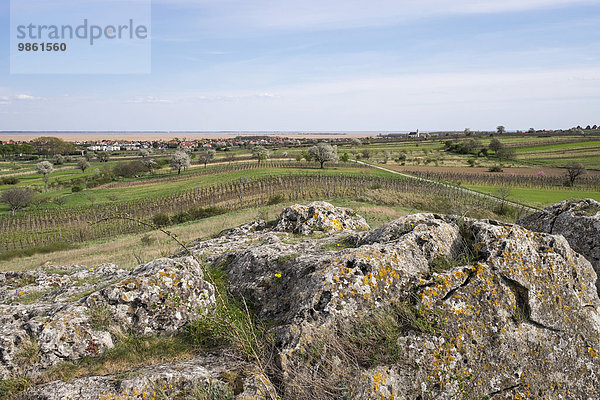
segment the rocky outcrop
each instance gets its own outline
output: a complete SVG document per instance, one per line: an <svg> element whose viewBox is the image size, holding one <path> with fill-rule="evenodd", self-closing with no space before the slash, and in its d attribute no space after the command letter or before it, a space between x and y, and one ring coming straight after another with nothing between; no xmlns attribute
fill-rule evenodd
<svg viewBox="0 0 600 400"><path fill-rule="evenodd" d="M360 216L349 209L336 207L329 203L325 202L314 202L307 205L294 205L284 209L274 230L282 232L288 232L305 235L318 231L323 232L332 232L354 230L362 230L369 229L367 222Z"/></svg>
<svg viewBox="0 0 600 400"><path fill-rule="evenodd" d="M278 326L272 330L276 338L281 369L277 377L283 398L414 398L431 399L472 398L584 398L600 389L597 376L600 329L599 300L593 286L596 274L587 260L572 250L562 236L534 233L518 226L428 214L419 214L402 218L374 231L339 235L299 243L273 240L224 256L232 290L249 298L256 306L258 317Z"/></svg>
<svg viewBox="0 0 600 400"><path fill-rule="evenodd" d="M141 368L128 372L126 377L112 375L83 377L68 382L56 381L36 386L18 397L21 400L63 400L100 399L104 400L121 399L170 399L174 398L195 399L231 399L235 396L239 399L263 399L274 398L275 390L267 378L251 365L233 361L224 355L225 354L200 356L188 361L168 364L162 364Z"/></svg>
<svg viewBox="0 0 600 400"><path fill-rule="evenodd" d="M563 201L550 206L543 210L529 215L516 222L530 230L564 236L574 250L583 255L591 262L597 274L600 274L600 202L590 199L576 201ZM596 281L596 286L600 294L600 281Z"/></svg>
<svg viewBox="0 0 600 400"><path fill-rule="evenodd" d="M260 221L221 233L220 237L196 243L192 249L197 256L226 274L231 294L246 299L257 320L268 327L262 370L231 355L240 354L231 348L216 349L213 355L201 354L188 361L149 366L120 375L82 377L68 382L56 381L32 387L21 398L127 398L153 394L156 387L173 389L166 396L183 397L192 390L229 390L229 398L276 398L275 392L284 399L352 399L559 398L596 398L600 387L598 353L600 349L600 300L594 286L597 276L589 261L573 250L563 236L533 232L517 225L432 214L408 215L372 231L363 231L362 223L344 225L320 235L321 222L343 214L358 222L359 218L345 210L317 211L295 206L285 211L275 230ZM99 350L110 347L111 329L88 330L90 309L108 310L111 325L126 326L141 335L179 331L190 321L203 318L214 302L212 287L205 281L200 268L191 257L163 259L138 267L115 282L71 303L35 305L40 310L23 312L25 305L4 304L6 320L0 340L14 333L13 355L34 338L43 350L38 365L87 353L72 343L94 342ZM51 340L42 334L48 321L36 322L35 313L48 314L51 325L74 323L79 333ZM3 356L2 363L6 375L23 369ZM302 226L318 227L312 236Z"/></svg>
<svg viewBox="0 0 600 400"><path fill-rule="evenodd" d="M8 273L2 275L5 282L11 282L3 287L5 304L0 305L2 324L0 328L0 378L17 375L35 376L59 362L77 360L87 356L96 356L114 346L116 337L122 332L133 332L140 335L151 335L174 332L192 320L202 317L202 313L215 304L213 286L203 280L203 273L198 262L191 257L176 259L159 259L147 264L141 265L130 272L117 269L113 266L102 266L97 269L76 269L70 273L66 269L44 270L18 274ZM39 297L35 304L18 304L35 297ZM76 282L85 282L77 291Z"/></svg>

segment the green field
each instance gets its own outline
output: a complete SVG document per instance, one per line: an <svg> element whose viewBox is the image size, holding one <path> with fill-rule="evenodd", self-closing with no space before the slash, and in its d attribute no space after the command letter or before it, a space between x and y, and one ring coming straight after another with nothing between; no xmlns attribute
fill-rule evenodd
<svg viewBox="0 0 600 400"><path fill-rule="evenodd" d="M567 189L562 190L550 189L511 188L508 200L513 200L523 204L538 208L544 208L555 203L566 200L589 198L600 201L600 192L582 191ZM484 193L493 195L497 195L498 187L492 186L467 185L462 186Z"/></svg>
<svg viewBox="0 0 600 400"><path fill-rule="evenodd" d="M363 175L370 176L390 176L388 172L366 168L356 168L353 164L346 167L339 167L322 169L316 168L307 169L303 168L270 168L230 171L218 173L209 173L205 175L191 175L191 171L187 171L191 176L187 179L170 180L167 178L179 178L175 172L164 176L144 180L144 185L127 187L127 182L135 182L140 180L132 179L124 180L122 187L110 189L96 188L73 193L67 188L43 192L38 195L39 199L49 201L42 205L46 209L76 207L90 205L97 205L109 203L130 201L145 198L158 198L198 188L231 182L237 182L241 179L254 179L266 177L313 174L359 176ZM0 203L0 212L8 213L10 209L7 204ZM60 205L50 201L58 196L64 198L64 203Z"/></svg>
<svg viewBox="0 0 600 400"><path fill-rule="evenodd" d="M7 244L6 251L17 251L0 262L15 268L20 260L28 260L23 266L49 261L61 263L69 257L86 260L100 259L99 252L108 247L115 247L115 253L110 252L108 257L117 257L125 264L132 265L147 257L159 257L155 250L144 249L137 243L144 234L119 236L116 242L106 238L85 242L81 240L105 237L106 232L83 237L66 247L57 241L60 233L57 227L67 223L61 233L71 238L77 223L85 225L90 222L69 223L69 218L86 221L96 220L96 209L103 213L118 209L126 209L136 202L149 199L158 201L144 204L159 204L154 213L165 209L173 217L178 211L179 204L170 200L197 189L210 188L270 178L297 176L329 176L360 177L384 179L406 179L384 171L351 163L336 166L326 163L324 170L305 161L297 162L295 156L307 153L308 147L269 146L272 161L260 165L251 159L251 149L235 148L227 152L217 152L207 169L196 161L179 175L167 165L152 174L145 172L129 178L117 178L112 170L123 163L142 159L137 152L123 152L106 162L92 161L84 174L75 164L80 157L73 156L70 162L57 166L49 176L47 190L41 175L35 172L35 161L0 161L0 178L15 177L20 180L16 185L0 184L0 192L15 186L35 188L35 203L17 212L19 230L12 232L12 228L3 230ZM515 150L515 158L498 160L493 150L483 155L477 150L469 155L446 151L445 142L471 140L471 137L454 139L443 137L421 140L392 140L372 139L359 145L347 143L338 145L338 155L348 154L350 159L361 159L375 165L436 167L444 171L459 171L464 175L474 165L485 171L492 166L513 167L531 167L542 166L563 167L570 162L579 161L588 169L600 169L600 140L567 135L550 137L516 136L499 137L504 146ZM466 201L438 191L434 188L415 188L395 193L381 189L381 183L371 184L360 198L335 199L336 204L358 208L375 226L409 210L459 214L513 221L516 215L499 215L495 213L496 203L484 205L473 199ZM500 186L512 185L508 200L536 208L542 208L562 200L581 198L600 199L600 193L584 189L594 175L572 188L564 187L555 169L553 184L537 187L519 186L519 182L509 179L511 175L494 175L500 178L487 185L463 179L463 187L496 196ZM269 217L281 205L272 205L250 210L233 208L225 215L171 227L192 239L198 230L213 232L243 222L258 212ZM19 247L31 242L36 242L36 251L53 251L48 255L19 256ZM10 206L0 202L0 215L10 224ZM152 153L152 158L168 160L173 150ZM489 146L492 136L476 137L479 148ZM104 174L109 179L95 184L85 178ZM324 191L311 186L306 192L307 200ZM118 243L126 243L139 250L128 252L126 246L117 251ZM257 195L255 191L247 200L243 207L255 201ZM158 246L165 255L174 249ZM45 218L45 210L64 210L64 214L50 211ZM258 196L263 205L271 199ZM116 229L117 234L135 231ZM33 237L27 231L31 228L37 231ZM28 215L36 221L33 225L27 220ZM39 242L38 234L49 239ZM82 187L81 191L73 191L74 186ZM149 220L153 215L143 216Z"/></svg>

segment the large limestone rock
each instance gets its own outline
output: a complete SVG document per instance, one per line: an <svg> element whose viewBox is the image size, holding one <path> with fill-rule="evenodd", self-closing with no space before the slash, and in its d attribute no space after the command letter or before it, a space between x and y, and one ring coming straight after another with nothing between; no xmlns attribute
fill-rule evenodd
<svg viewBox="0 0 600 400"><path fill-rule="evenodd" d="M367 222L360 216L349 209L345 208L336 207L329 203L325 202L314 202L307 205L294 205L284 209L276 226L274 231L289 232L305 235L318 231L323 232L332 232L369 229Z"/></svg>
<svg viewBox="0 0 600 400"><path fill-rule="evenodd" d="M419 214L401 218L375 231L334 235L324 239L295 242L272 240L222 256L233 290L255 303L258 316L274 325L280 369L276 376L284 398L356 398L360 399L401 398L441 399L470 398L593 398L600 389L598 353L600 349L600 301L593 285L597 277L589 262L572 250L564 237L530 232L520 226L428 214Z"/></svg>
<svg viewBox="0 0 600 400"><path fill-rule="evenodd" d="M151 335L175 332L189 322L202 317L203 313L215 304L214 287L203 280L203 274L199 264L191 257L176 259L161 259L139 266L130 272L117 269L113 266L104 266L97 269L76 269L70 273L66 270L45 270L18 275L14 273L3 274L4 281L13 283L3 286L5 304L0 305L0 317L2 324L0 328L0 378L18 375L35 376L52 366L63 361L77 360L87 356L96 356L114 346L116 337L125 332L133 332L140 335ZM74 282L85 282L87 290L74 292ZM36 304L18 304L33 297L36 292L40 296ZM47 291L46 287L53 287L53 291ZM65 298L65 293L72 294Z"/></svg>
<svg viewBox="0 0 600 400"><path fill-rule="evenodd" d="M592 264L597 274L600 273L600 202L590 199L578 201L563 201L550 206L543 210L529 215L519 220L517 224L533 231L554 234L559 234L565 237L573 249L587 258ZM600 294L600 281L596 281L596 285Z"/></svg>
<svg viewBox="0 0 600 400"><path fill-rule="evenodd" d="M589 261L573 250L563 236L532 232L520 226L431 214L417 214L404 217L372 231L364 231L362 223L329 230L330 235L298 236L293 233L305 233L304 224L322 229L332 215L353 215L336 209L328 213L295 206L283 212L278 228L270 229L261 221L223 232L219 237L194 244L193 253L225 271L233 294L245 298L258 319L266 324L270 341L264 352L263 371L236 357L234 349L218 349L213 356L199 355L191 361L150 366L117 376L93 376L35 386L22 394L23 399L94 398L142 398L157 386L175 388L165 396L182 398L194 388L227 387L237 399L309 399L454 399L458 398L531 399L591 399L599 397L600 301L594 285L597 276ZM191 257L163 259L142 266L76 301L52 302L54 292L44 295L39 304L2 304L2 356L0 360L5 376L25 371L19 354L34 342L41 350L35 369L92 353L80 343L93 343L92 350L99 353L116 341L110 329L92 329L92 315L97 324L100 310L109 310L110 326L126 326L138 334L175 333L214 304L214 292ZM3 298L10 299L17 295L11 283ZM230 371L244 370L232 381ZM4 282L16 282L11 274Z"/></svg>

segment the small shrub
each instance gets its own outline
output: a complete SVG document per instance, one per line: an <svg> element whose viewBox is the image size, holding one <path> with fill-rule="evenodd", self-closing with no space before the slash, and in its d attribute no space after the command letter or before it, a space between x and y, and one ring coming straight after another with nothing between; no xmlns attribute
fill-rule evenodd
<svg viewBox="0 0 600 400"><path fill-rule="evenodd" d="M284 198L283 194L277 194L270 196L270 197L267 202L267 205L274 205L282 203L285 201L285 196Z"/></svg>
<svg viewBox="0 0 600 400"><path fill-rule="evenodd" d="M162 213L158 213L154 215L152 219L152 223L158 227L161 227L166 226L170 224L170 217L166 214Z"/></svg>
<svg viewBox="0 0 600 400"><path fill-rule="evenodd" d="M140 240L143 245L146 246L150 246L157 240L151 236L147 234L143 236L142 236Z"/></svg>
<svg viewBox="0 0 600 400"><path fill-rule="evenodd" d="M19 179L15 177L5 177L0 180L1 184L6 185L14 185L19 183Z"/></svg>
<svg viewBox="0 0 600 400"><path fill-rule="evenodd" d="M38 301L41 297L50 292L50 290L46 290L42 291L33 291L23 295L19 296L16 300L17 303L24 304L32 304Z"/></svg>
<svg viewBox="0 0 600 400"><path fill-rule="evenodd" d="M180 213L174 214L171 218L171 223L174 224L178 224L186 222L190 220L191 220L191 216L186 212L178 212Z"/></svg>
<svg viewBox="0 0 600 400"><path fill-rule="evenodd" d="M195 220L199 219L208 218L214 216L221 215L227 213L226 209L219 207L207 207L203 208L193 208L187 211L191 220Z"/></svg>
<svg viewBox="0 0 600 400"><path fill-rule="evenodd" d="M503 170L501 166L497 165L491 167L487 170L490 172L503 172Z"/></svg>
<svg viewBox="0 0 600 400"><path fill-rule="evenodd" d="M80 192L84 189L81 186L77 185L76 185L72 187L71 190L74 193Z"/></svg>
<svg viewBox="0 0 600 400"><path fill-rule="evenodd" d="M321 247L320 251L339 251L348 248L355 248L356 246L354 242L349 239L351 238L345 238L343 239L333 243L327 244Z"/></svg>

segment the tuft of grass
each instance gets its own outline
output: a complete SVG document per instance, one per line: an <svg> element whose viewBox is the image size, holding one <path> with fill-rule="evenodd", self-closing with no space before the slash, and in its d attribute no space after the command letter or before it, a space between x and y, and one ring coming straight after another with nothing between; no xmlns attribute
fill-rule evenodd
<svg viewBox="0 0 600 400"><path fill-rule="evenodd" d="M77 293L73 294L73 295L66 299L68 302L75 302L97 291L99 291L111 285L117 281L115 280L107 282L99 287L94 287L84 291Z"/></svg>
<svg viewBox="0 0 600 400"><path fill-rule="evenodd" d="M17 377L9 379L0 380L0 399L10 399L22 392L28 389L30 385L30 379L23 377Z"/></svg>
<svg viewBox="0 0 600 400"><path fill-rule="evenodd" d="M19 288L27 286L36 282L36 277L32 275L26 274L24 274L16 283L15 288Z"/></svg>
<svg viewBox="0 0 600 400"><path fill-rule="evenodd" d="M278 265L284 265L289 263L293 261L299 257L301 255L298 253L292 253L287 255L279 257L276 261Z"/></svg>
<svg viewBox="0 0 600 400"><path fill-rule="evenodd" d="M87 312L90 319L90 323L94 329L99 330L107 330L110 326L112 322L112 316L110 312L110 308L106 305L96 305L89 308Z"/></svg>
<svg viewBox="0 0 600 400"><path fill-rule="evenodd" d="M152 390L154 394L154 399L158 400L183 399L206 400L234 400L234 392L228 385L219 381L211 380L203 384L196 384L181 391L177 388L173 388L172 385L165 382L156 382L153 386Z"/></svg>
<svg viewBox="0 0 600 400"><path fill-rule="evenodd" d="M270 196L267 202L267 205L274 205L282 203L286 201L284 195L282 194L276 194L271 196Z"/></svg>
<svg viewBox="0 0 600 400"><path fill-rule="evenodd" d="M589 205L589 206L581 210L580 212L582 216L595 216L599 211L600 213L600 207L595 205Z"/></svg>
<svg viewBox="0 0 600 400"><path fill-rule="evenodd" d="M342 250L348 248L355 248L356 244L348 237L346 237L342 239L332 243L327 244L322 246L320 250L323 251L337 251Z"/></svg>
<svg viewBox="0 0 600 400"><path fill-rule="evenodd" d="M15 355L15 361L20 365L26 366L30 366L36 363L40 360L39 345L36 341L32 339L31 341L24 346L19 353Z"/></svg>
<svg viewBox="0 0 600 400"><path fill-rule="evenodd" d="M207 268L217 291L221 294L222 300L218 302L215 308L202 318L189 324L186 329L186 337L194 347L205 348L210 348L227 344L237 345L241 351L251 357L255 357L265 349L255 347L265 344L261 339L265 337L263 328L256 325L244 301L234 298L228 289L228 284L224 268L230 260L226 259L217 264Z"/></svg>
<svg viewBox="0 0 600 400"><path fill-rule="evenodd" d="M70 361L61 363L48 370L38 381L47 382L55 380L67 381L84 376L101 375L114 375L126 373L136 368L160 363L175 362L191 359L195 353L194 346L182 336L139 337L132 334L126 336L116 344L114 348L108 350L98 357L87 357L77 361Z"/></svg>
<svg viewBox="0 0 600 400"><path fill-rule="evenodd" d="M446 271L456 266L460 266L461 264L455 260L450 259L444 256L438 256L429 262L430 271L436 273L441 273Z"/></svg>
<svg viewBox="0 0 600 400"><path fill-rule="evenodd" d="M20 296L14 300L18 303L23 304L31 304L36 302L43 296L51 292L51 289L47 290L33 291L26 294L24 294Z"/></svg>

